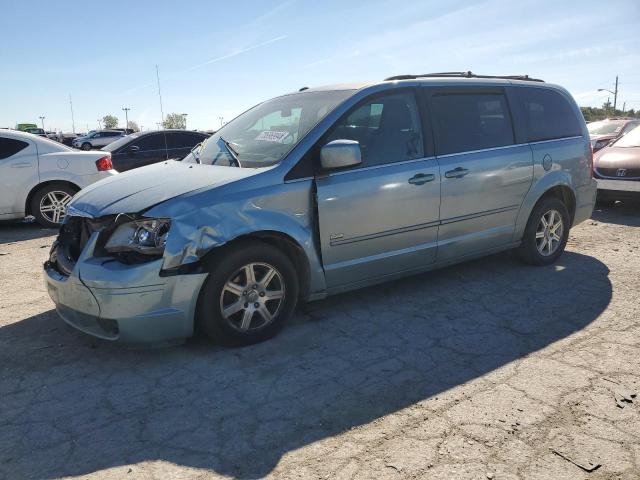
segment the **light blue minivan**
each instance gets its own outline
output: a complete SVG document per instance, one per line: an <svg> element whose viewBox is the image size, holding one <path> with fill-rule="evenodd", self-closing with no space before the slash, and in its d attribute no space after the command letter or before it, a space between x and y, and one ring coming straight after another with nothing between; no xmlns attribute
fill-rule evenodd
<svg viewBox="0 0 640 480"><path fill-rule="evenodd" d="M581 112L565 89L526 77L477 76L468 72L391 77L381 82L300 90L259 104L224 126L182 161L168 161L122 174L87 187L75 196L45 268L46 285L61 317L75 328L104 339L134 342L155 342L191 336L197 324L210 338L230 344L251 344L271 337L283 327L299 300L308 301L513 248L524 262L535 265L550 265L563 253L570 228L591 216L596 194L589 137Z"/></svg>

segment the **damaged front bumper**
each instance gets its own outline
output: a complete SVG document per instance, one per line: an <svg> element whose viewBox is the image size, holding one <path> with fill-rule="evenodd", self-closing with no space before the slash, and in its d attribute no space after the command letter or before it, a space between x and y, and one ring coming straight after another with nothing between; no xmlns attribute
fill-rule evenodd
<svg viewBox="0 0 640 480"><path fill-rule="evenodd" d="M159 342L188 337L193 334L195 310L200 289L206 278L207 273L194 273L166 276L161 276L162 259L136 264L125 264L113 258L93 255L99 233L95 232L91 235L69 276L61 274L54 263L48 260L44 266L46 287L59 315L70 325L86 333L106 340L138 343Z"/></svg>

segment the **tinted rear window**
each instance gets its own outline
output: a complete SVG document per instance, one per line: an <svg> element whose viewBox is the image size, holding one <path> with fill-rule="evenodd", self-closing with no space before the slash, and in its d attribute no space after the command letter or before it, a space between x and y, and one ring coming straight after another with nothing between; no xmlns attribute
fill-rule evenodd
<svg viewBox="0 0 640 480"><path fill-rule="evenodd" d="M169 148L192 148L197 144L203 141L206 137L200 134L187 132L175 132L167 135L168 144Z"/></svg>
<svg viewBox="0 0 640 480"><path fill-rule="evenodd" d="M435 131L436 153L440 155L471 151L510 145L514 143L514 137L510 114L504 94L482 93L447 93L445 94L435 94L432 98L432 105Z"/></svg>
<svg viewBox="0 0 640 480"><path fill-rule="evenodd" d="M137 146L142 150L165 150L165 134L161 133L154 133L143 136L136 141L131 144Z"/></svg>
<svg viewBox="0 0 640 480"><path fill-rule="evenodd" d="M578 136L582 134L582 130L574 112L566 98L558 92L549 89L520 87L514 88L515 96L523 114L523 125L525 137L530 142L547 140Z"/></svg>
<svg viewBox="0 0 640 480"><path fill-rule="evenodd" d="M0 137L0 159L4 159L12 156L19 152L28 146L28 143L16 139L4 138Z"/></svg>

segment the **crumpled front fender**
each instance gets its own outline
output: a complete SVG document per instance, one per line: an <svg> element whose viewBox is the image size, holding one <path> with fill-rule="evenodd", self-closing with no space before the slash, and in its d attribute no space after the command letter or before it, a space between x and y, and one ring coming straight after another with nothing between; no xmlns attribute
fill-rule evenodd
<svg viewBox="0 0 640 480"><path fill-rule="evenodd" d="M166 206L155 207L144 214L147 216L172 218L172 223L164 254L163 269L171 269L197 262L213 249L242 236L264 232L273 232L280 233L294 240L305 253L309 264L311 292L325 291L324 274L318 253L316 241L311 181L286 183L260 188L253 191L227 195L222 202L215 203L210 191L183 198Z"/></svg>

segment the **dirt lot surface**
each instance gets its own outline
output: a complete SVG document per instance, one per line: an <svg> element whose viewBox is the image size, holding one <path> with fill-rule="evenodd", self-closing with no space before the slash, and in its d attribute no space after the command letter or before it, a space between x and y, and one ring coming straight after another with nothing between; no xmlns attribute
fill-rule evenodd
<svg viewBox="0 0 640 480"><path fill-rule="evenodd" d="M134 348L97 341L66 326L55 313L43 285L41 269L54 233L26 223L0 223L0 479L75 477L98 478L330 478L527 479L640 479L640 397L632 397L640 388L640 208L619 206L601 212L572 231L569 247L557 265L543 268L526 267L503 254L300 307L292 323L277 339L245 349L222 349L197 338L172 348Z"/></svg>

